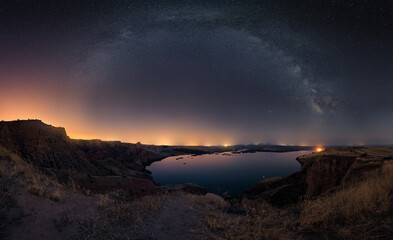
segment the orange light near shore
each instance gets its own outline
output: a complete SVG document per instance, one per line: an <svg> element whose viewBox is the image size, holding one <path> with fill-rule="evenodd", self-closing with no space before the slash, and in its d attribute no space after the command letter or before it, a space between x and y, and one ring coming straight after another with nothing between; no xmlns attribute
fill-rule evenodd
<svg viewBox="0 0 393 240"><path fill-rule="evenodd" d="M319 148L316 148L317 153L318 152L321 152L325 149L321 147L317 147Z"/></svg>

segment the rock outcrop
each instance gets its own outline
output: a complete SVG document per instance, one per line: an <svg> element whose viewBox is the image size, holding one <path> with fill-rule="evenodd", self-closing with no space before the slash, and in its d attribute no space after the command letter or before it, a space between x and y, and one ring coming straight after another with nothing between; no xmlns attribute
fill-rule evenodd
<svg viewBox="0 0 393 240"><path fill-rule="evenodd" d="M344 154L314 154L307 156L298 157L297 160L301 163L302 181L304 181L306 188L304 193L308 196L316 196L326 192L340 185L343 179L346 175L352 165L356 160L357 156L353 154Z"/></svg>
<svg viewBox="0 0 393 240"><path fill-rule="evenodd" d="M104 192L110 190L122 189L131 194L140 194L150 192L156 188L156 184L154 183L150 174L145 168L153 162L169 156L193 153L194 154L209 153L210 151L201 147L174 147L124 143L117 141L85 140L75 140L68 137L64 128L51 126L44 123L39 120L20 120L16 121L0 121L0 145L10 151L17 154L45 174L54 176L62 183L76 185L84 189L100 192Z"/></svg>
<svg viewBox="0 0 393 240"><path fill-rule="evenodd" d="M47 125L38 120L26 120L24 121L0 122L0 145L13 152L18 154L24 159L42 170L62 171L69 170L85 174L103 176L108 175L131 176L135 176L136 172L142 172L146 163L152 159L162 158L164 155L151 151L146 148L127 143L115 142L106 142L98 140L75 140L71 139L67 136L64 128L59 128Z"/></svg>
<svg viewBox="0 0 393 240"><path fill-rule="evenodd" d="M368 155L363 152L361 148L336 148L328 149L320 153L314 153L298 157L297 160L301 165L301 170L283 179L277 177L265 180L257 184L251 189L245 192L243 197L249 200L265 200L273 205L280 206L296 202L302 198L311 198L337 190L378 173L382 163L387 160L385 156Z"/></svg>

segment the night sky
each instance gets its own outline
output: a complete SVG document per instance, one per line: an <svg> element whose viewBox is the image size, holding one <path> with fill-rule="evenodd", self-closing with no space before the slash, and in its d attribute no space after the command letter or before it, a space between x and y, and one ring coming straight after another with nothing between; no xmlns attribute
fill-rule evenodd
<svg viewBox="0 0 393 240"><path fill-rule="evenodd" d="M157 144L172 144L201 145L247 143L301 144L393 144L393 1L352 0L300 1L295 0L239 1L77 1L62 0L40 1L0 0L0 120L37 118L56 126L64 126L72 138L97 138Z"/></svg>

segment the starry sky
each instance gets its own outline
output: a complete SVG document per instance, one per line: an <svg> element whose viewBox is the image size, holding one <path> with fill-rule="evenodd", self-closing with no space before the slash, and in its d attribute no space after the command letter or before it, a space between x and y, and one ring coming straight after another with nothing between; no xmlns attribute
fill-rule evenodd
<svg viewBox="0 0 393 240"><path fill-rule="evenodd" d="M49 124L65 127L69 135L74 138L116 140L157 144L211 145L245 143L263 143L309 145L366 144L393 144L393 1L335 0L186 1L121 1L90 1L54 0L48 1L0 0L0 120L29 119L40 119Z"/></svg>

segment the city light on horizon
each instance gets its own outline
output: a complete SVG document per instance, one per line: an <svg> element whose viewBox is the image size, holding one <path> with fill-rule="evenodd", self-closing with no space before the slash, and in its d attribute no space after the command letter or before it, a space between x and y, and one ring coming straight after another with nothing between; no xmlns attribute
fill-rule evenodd
<svg viewBox="0 0 393 240"><path fill-rule="evenodd" d="M325 150L325 149L321 147L317 147L316 150L317 152L321 152Z"/></svg>
<svg viewBox="0 0 393 240"><path fill-rule="evenodd" d="M302 5L291 1L284 3L270 2L247 4L243 1L226 3L173 4L169 1L164 9L157 2L132 1L125 7L120 7L128 1L97 2L88 8L80 1L71 8L58 4L37 3L29 1L7 1L2 9L9 9L8 14L2 13L3 21L2 30L5 34L1 41L0 68L0 120L9 120L34 118L55 126L63 126L71 138L114 140L151 144L190 145L224 145L258 143L289 145L348 145L393 144L393 120L393 100L389 97L393 84L390 60L393 49L391 32L386 26L391 18L388 10L376 16L380 22L370 21L365 12L357 12L362 16L356 24L351 21L339 23L346 15L337 18L319 17L319 10L312 15L292 14L292 10ZM315 1L309 4L319 8ZM370 14L381 10L376 7ZM336 14L347 13L339 10ZM296 31L304 27L304 32Z"/></svg>

